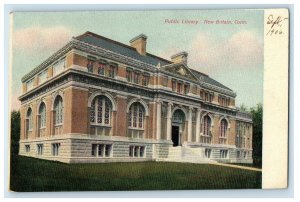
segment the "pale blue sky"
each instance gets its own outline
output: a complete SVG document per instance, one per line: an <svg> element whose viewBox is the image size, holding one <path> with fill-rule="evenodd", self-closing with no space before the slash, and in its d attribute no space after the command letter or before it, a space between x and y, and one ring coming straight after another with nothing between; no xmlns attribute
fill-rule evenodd
<svg viewBox="0 0 300 202"><path fill-rule="evenodd" d="M73 36L77 36L88 30L128 45L130 39L141 33L147 34L147 52L170 59L171 55L179 51L185 51L189 53L188 63L189 67L205 73L232 89L237 93L236 105L243 103L250 108L263 100L263 11L253 10L220 10L172 11L140 11L128 12L124 11L92 12L24 12L14 13L13 28L12 95L13 108L17 108L19 104L16 98L21 93L21 77L38 65L67 42ZM243 20L248 24L238 24L224 25L216 24L208 25L202 23L206 20ZM174 24L166 24L164 19L191 20L199 20L198 25Z"/></svg>

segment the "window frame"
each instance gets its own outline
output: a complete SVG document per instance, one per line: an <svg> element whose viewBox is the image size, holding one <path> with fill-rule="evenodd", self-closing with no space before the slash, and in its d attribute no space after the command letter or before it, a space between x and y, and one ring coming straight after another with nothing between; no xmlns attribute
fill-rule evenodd
<svg viewBox="0 0 300 202"><path fill-rule="evenodd" d="M37 155L42 156L43 156L44 152L44 144L37 144Z"/></svg>
<svg viewBox="0 0 300 202"><path fill-rule="evenodd" d="M112 143L93 143L92 145L91 156L97 158L108 158L112 157L113 145Z"/></svg>
<svg viewBox="0 0 300 202"><path fill-rule="evenodd" d="M60 148L61 144L59 143L52 143L51 146L51 152L52 156L60 156Z"/></svg>
<svg viewBox="0 0 300 202"><path fill-rule="evenodd" d="M89 120L90 125L93 126L102 126L111 127L112 117L112 102L107 96L103 95L97 95L93 100L91 104ZM102 99L101 104L102 104L101 109L101 123L98 123L99 117L99 113L100 111L98 111L99 107L99 98L101 98ZM106 112L108 106L108 114L109 116L107 125L105 122L107 118L104 116L106 116ZM91 121L91 113L93 113L94 118L94 122ZM108 105L105 104L109 103L108 104Z"/></svg>
<svg viewBox="0 0 300 202"><path fill-rule="evenodd" d="M63 99L61 95L59 95L55 97L54 103L55 119L54 126L59 126L63 125L64 117L64 104ZM56 121L59 120L61 121ZM62 104L59 104L60 103ZM58 112L60 113L57 113Z"/></svg>
<svg viewBox="0 0 300 202"><path fill-rule="evenodd" d="M129 151L128 155L129 154L128 156L131 158L145 158L146 156L146 146L144 145L129 145Z"/></svg>
<svg viewBox="0 0 300 202"><path fill-rule="evenodd" d="M128 129L140 130L144 130L145 120L145 110L144 106L140 103L138 102L133 102L129 108L128 119L127 123ZM135 126L134 127L134 122L137 125ZM140 123L143 126L141 127L140 128ZM136 117L134 117L135 115L136 114ZM136 109L136 112L135 111Z"/></svg>
<svg viewBox="0 0 300 202"><path fill-rule="evenodd" d="M37 115L39 115L38 119L39 117L38 121L39 119L39 124L38 129L45 129L46 127L47 116L46 113L46 104L43 102L42 101L39 107L39 114ZM43 107L44 109L41 114L41 109Z"/></svg>

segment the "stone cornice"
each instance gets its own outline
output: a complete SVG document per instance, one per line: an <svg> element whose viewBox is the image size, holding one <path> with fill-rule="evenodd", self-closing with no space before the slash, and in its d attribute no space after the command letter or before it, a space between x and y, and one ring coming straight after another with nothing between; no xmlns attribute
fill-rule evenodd
<svg viewBox="0 0 300 202"><path fill-rule="evenodd" d="M39 65L27 74L26 75L22 77L22 82L23 82L29 79L47 67L55 61L57 60L65 54L72 49L72 41L70 41L64 46L52 55Z"/></svg>

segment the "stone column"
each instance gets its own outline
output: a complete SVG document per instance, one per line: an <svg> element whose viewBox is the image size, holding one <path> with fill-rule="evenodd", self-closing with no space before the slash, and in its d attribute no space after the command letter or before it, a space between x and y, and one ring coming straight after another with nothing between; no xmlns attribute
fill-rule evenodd
<svg viewBox="0 0 300 202"><path fill-rule="evenodd" d="M200 116L201 112L200 114L200 110L201 109L197 108L196 117L196 142L198 143L200 140Z"/></svg>
<svg viewBox="0 0 300 202"><path fill-rule="evenodd" d="M191 142L192 140L192 107L189 107L188 120L188 142Z"/></svg>
<svg viewBox="0 0 300 202"><path fill-rule="evenodd" d="M156 127L157 125L156 130L156 139L159 140L161 139L161 102L159 99L156 104L157 108L157 114L156 119L157 117Z"/></svg>
<svg viewBox="0 0 300 202"><path fill-rule="evenodd" d="M172 124L172 103L168 103L167 118L167 140L171 140L171 136Z"/></svg>

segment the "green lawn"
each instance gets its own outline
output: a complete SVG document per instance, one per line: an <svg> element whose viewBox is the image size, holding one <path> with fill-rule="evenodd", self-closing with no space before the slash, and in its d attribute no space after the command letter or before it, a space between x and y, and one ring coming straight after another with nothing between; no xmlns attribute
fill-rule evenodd
<svg viewBox="0 0 300 202"><path fill-rule="evenodd" d="M226 189L255 188L261 188L261 172L251 171L233 168L204 164L171 163L161 162L123 163L93 164L66 164L55 162L40 160L32 158L17 156L12 156L11 171L11 190L16 191L88 191L111 190L175 190L208 189Z"/></svg>

